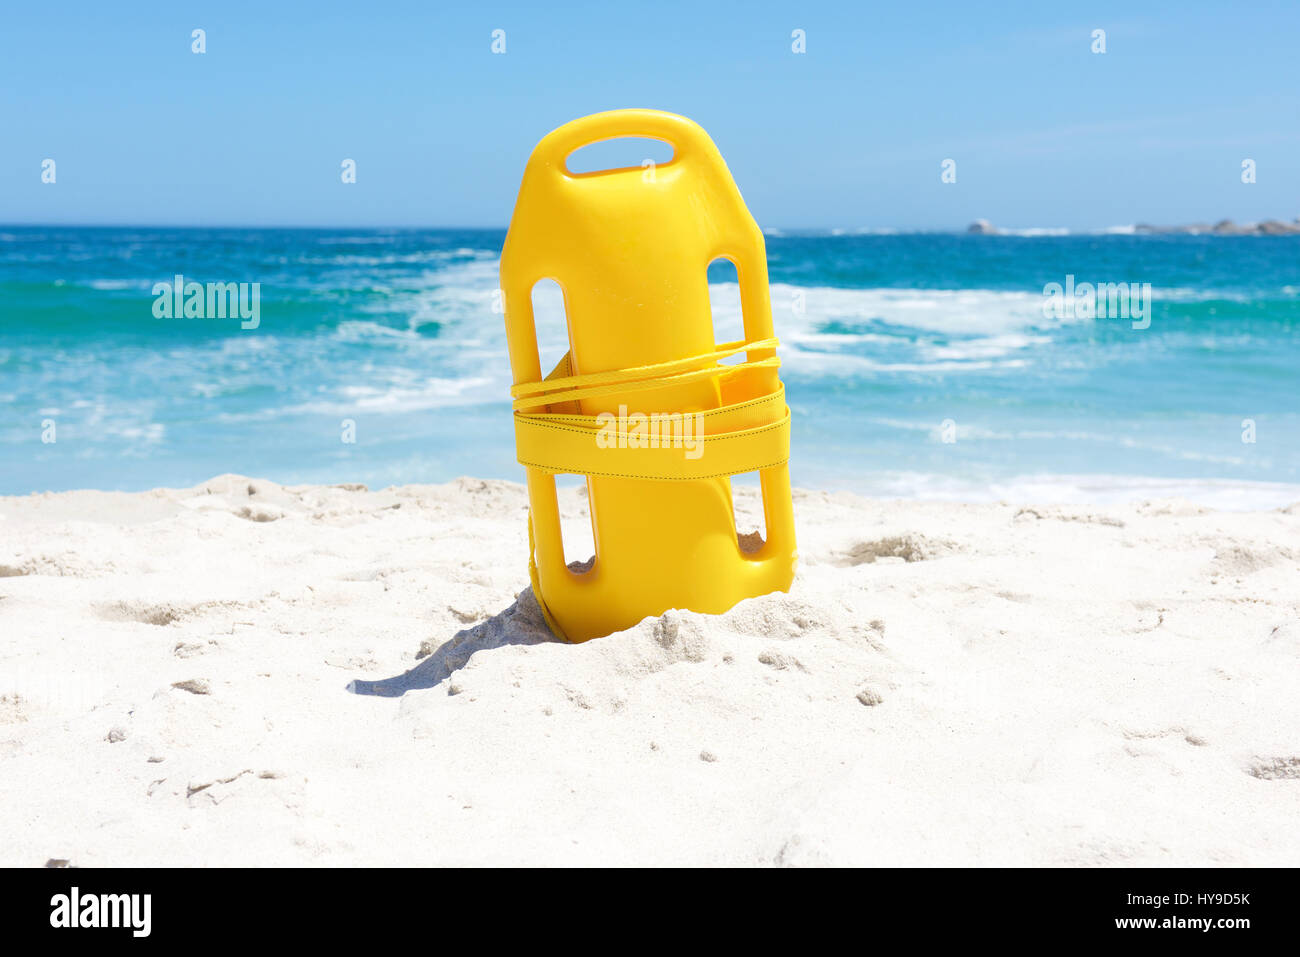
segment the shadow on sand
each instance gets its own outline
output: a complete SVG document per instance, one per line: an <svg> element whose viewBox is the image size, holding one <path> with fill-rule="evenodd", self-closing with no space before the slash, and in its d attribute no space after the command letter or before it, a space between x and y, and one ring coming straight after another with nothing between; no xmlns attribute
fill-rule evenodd
<svg viewBox="0 0 1300 957"><path fill-rule="evenodd" d="M558 641L549 630L530 586L519 594L511 606L488 619L457 633L411 669L397 676L376 681L356 680L349 683L347 690L355 694L388 697L399 697L408 691L435 687L465 665L476 652L511 645L530 645Z"/></svg>

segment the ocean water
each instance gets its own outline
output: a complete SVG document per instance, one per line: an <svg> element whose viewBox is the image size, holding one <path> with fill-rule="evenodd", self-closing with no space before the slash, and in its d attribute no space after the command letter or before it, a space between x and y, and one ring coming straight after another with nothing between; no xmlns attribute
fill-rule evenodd
<svg viewBox="0 0 1300 957"><path fill-rule="evenodd" d="M1175 494L1235 509L1269 507L1300 500L1300 238L1102 235L772 234L767 239L773 309L793 419L792 475L797 485L887 496L981 500L1107 501ZM88 487L127 490L189 485L226 471L285 482L435 483L461 475L522 479L514 459L503 321L493 306L503 231L262 230L0 227L0 494ZM199 282L260 282L260 325L244 330L238 319L156 318L152 288L178 274ZM1150 283L1152 301L1147 329L1121 318L1044 314L1045 285L1075 283ZM740 310L734 272L719 263L709 270L718 339L739 338ZM565 351L559 289L542 286L535 295L544 363Z"/></svg>

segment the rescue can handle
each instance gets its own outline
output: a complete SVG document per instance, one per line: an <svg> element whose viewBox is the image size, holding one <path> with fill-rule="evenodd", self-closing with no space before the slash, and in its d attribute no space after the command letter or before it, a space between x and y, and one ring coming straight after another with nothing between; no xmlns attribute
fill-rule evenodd
<svg viewBox="0 0 1300 957"><path fill-rule="evenodd" d="M700 126L687 118L676 114L651 109L625 109L598 113L569 122L550 133L539 143L530 160L530 165L538 165L568 179L584 179L602 175L613 170L603 170L585 173L575 173L568 170L567 159L576 150L594 143L612 139L630 137L654 139L666 142L674 148L672 163L694 158L721 161L721 157L712 141Z"/></svg>

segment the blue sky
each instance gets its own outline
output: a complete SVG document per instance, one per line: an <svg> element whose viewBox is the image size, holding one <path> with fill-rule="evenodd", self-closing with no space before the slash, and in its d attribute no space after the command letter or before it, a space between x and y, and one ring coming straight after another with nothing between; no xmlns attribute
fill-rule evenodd
<svg viewBox="0 0 1300 957"><path fill-rule="evenodd" d="M488 4L404 3L96 3L9 4L0 33L0 222L213 225L318 225L505 226L530 148L549 130L578 115L625 106L655 106L691 116L715 137L760 225L779 228L960 228L979 216L1005 226L1104 227L1108 225L1300 216L1300 72L1295 69L1300 3L1047 3L772 3ZM357 184L339 182L343 158L357 160ZM940 163L957 160L957 183L940 183ZM791 30L806 30L807 53L791 53ZM39 181L44 158L57 161L57 183ZM491 32L506 30L506 55L491 54ZM207 53L191 53L193 28L206 30ZM1258 182L1241 184L1244 158L1256 160ZM1107 30L1105 55L1089 51L1096 27Z"/></svg>

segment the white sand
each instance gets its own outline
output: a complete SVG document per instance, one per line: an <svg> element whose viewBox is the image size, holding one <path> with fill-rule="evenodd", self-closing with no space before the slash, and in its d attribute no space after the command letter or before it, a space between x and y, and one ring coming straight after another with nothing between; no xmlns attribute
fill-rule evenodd
<svg viewBox="0 0 1300 957"><path fill-rule="evenodd" d="M326 487L289 488L227 475L194 489L129 495L89 492L0 498L0 865L297 864L605 863L628 864L1300 864L1300 508L1231 515L1172 501L1101 508L897 503L797 492L802 567L792 593L755 599L718 618L678 612L578 647L551 642L527 590L523 487L475 480L372 492ZM576 518L585 502L573 491L564 506Z"/></svg>

